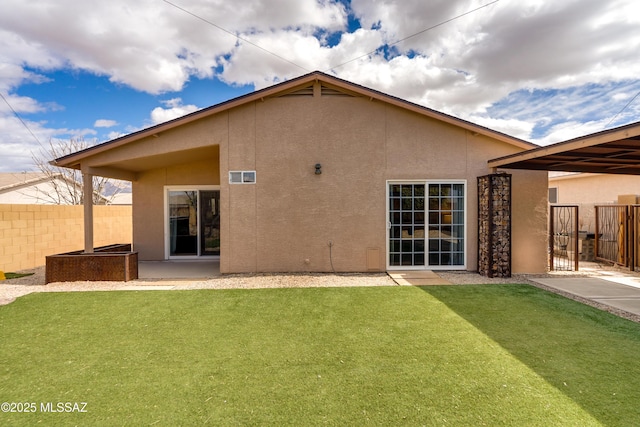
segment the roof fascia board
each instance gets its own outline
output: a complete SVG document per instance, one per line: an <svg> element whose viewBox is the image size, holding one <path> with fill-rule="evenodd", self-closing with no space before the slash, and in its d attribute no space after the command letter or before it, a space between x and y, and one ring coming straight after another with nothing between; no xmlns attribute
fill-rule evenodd
<svg viewBox="0 0 640 427"><path fill-rule="evenodd" d="M116 168L108 167L96 167L86 166L82 168L82 172L95 176L107 177L110 178L128 181L132 182L137 181L138 177L138 173L131 172Z"/></svg>

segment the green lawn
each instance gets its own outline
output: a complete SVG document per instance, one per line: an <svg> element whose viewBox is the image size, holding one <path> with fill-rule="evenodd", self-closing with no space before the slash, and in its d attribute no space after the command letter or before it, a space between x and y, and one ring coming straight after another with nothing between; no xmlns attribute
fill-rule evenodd
<svg viewBox="0 0 640 427"><path fill-rule="evenodd" d="M0 309L0 402L35 403L36 413L0 413L0 425L155 425L358 426L374 425L493 426L628 426L640 425L640 325L528 286L521 285L349 288L58 293L28 295ZM46 413L41 410L55 408L60 401L87 412Z"/></svg>

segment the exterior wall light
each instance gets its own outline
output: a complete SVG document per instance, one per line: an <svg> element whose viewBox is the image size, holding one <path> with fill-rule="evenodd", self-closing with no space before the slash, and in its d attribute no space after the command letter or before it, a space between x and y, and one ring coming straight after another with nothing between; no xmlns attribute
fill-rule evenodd
<svg viewBox="0 0 640 427"><path fill-rule="evenodd" d="M316 163L318 164L315 164L315 174L318 175L322 173L321 167L322 167L320 163Z"/></svg>

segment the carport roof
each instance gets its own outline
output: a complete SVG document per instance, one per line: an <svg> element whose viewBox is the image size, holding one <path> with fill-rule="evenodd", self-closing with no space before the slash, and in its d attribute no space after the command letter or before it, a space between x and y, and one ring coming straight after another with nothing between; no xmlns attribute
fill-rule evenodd
<svg viewBox="0 0 640 427"><path fill-rule="evenodd" d="M518 169L617 174L640 175L640 121L628 125L588 135L548 146L533 149L523 152L491 160L487 163L490 168Z"/></svg>

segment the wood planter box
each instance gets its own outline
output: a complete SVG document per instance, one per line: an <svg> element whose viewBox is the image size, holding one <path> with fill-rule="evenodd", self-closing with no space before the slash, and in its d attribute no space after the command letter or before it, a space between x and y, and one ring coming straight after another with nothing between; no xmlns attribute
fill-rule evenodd
<svg viewBox="0 0 640 427"><path fill-rule="evenodd" d="M138 279L138 252L131 252L131 244L102 246L94 249L94 253L87 254L82 251L77 251L61 254L46 256L46 262L45 283L58 282L87 281L126 281Z"/></svg>

